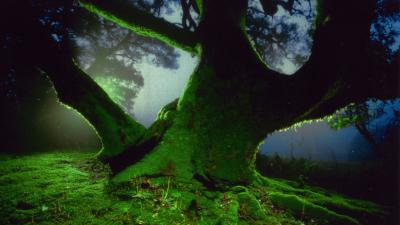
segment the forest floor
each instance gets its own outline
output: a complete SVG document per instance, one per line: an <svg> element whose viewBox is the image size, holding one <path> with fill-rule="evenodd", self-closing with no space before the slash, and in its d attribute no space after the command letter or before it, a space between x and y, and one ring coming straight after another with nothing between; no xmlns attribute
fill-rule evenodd
<svg viewBox="0 0 400 225"><path fill-rule="evenodd" d="M80 224L84 225L143 224L172 225L185 224L258 224L262 225L293 224L391 224L384 220L387 216L383 207L371 202L352 199L331 191L299 184L289 180L265 178L265 186L256 185L231 187L225 190L211 190L193 183L178 182L173 176L165 177L139 177L122 186L110 188L108 184L109 168L92 157L94 153L60 153L41 153L29 155L0 155L0 224Z"/></svg>

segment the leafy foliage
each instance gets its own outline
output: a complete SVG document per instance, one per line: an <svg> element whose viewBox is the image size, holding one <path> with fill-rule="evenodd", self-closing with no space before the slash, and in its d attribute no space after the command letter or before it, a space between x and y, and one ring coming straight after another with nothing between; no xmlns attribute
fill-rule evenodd
<svg viewBox="0 0 400 225"><path fill-rule="evenodd" d="M339 110L334 114L326 118L327 123L334 129L338 130L346 127L353 126L369 141L371 145L376 145L380 142L382 142L387 133L391 132L392 128L398 127L400 125L399 108L399 100L397 99L383 101L377 99L358 104L351 104ZM383 133L382 138L373 137L379 132ZM380 120L380 122L376 121Z"/></svg>
<svg viewBox="0 0 400 225"><path fill-rule="evenodd" d="M382 107L379 107L375 110L369 110L368 103L355 104L353 103L338 111L334 115L327 118L328 124L333 128L338 130L352 125L363 124L367 124L373 120L380 116L384 113Z"/></svg>

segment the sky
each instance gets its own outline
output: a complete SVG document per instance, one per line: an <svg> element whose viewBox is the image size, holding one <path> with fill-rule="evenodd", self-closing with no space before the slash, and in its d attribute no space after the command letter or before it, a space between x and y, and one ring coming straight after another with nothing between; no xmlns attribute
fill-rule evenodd
<svg viewBox="0 0 400 225"><path fill-rule="evenodd" d="M260 147L260 151L262 154L271 155L277 154L284 157L304 158L308 159L324 161L351 161L372 159L373 157L371 148L367 142L354 127L345 128L338 131L331 129L328 124L322 121L318 121L307 124L295 129L294 128L287 130L274 133L268 136Z"/></svg>
<svg viewBox="0 0 400 225"><path fill-rule="evenodd" d="M198 57L192 57L189 53L176 49L180 54L178 61L178 69L174 70L155 66L146 62L146 59L140 64L135 67L143 74L144 81L144 85L139 92L137 98L135 98L134 113L136 120L147 127L151 125L160 109L167 104L180 97L190 76L196 67L198 61Z"/></svg>

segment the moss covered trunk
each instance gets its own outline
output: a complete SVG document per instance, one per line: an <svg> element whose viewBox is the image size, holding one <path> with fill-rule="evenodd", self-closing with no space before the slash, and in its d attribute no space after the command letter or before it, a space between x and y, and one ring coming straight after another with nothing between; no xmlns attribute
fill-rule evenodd
<svg viewBox="0 0 400 225"><path fill-rule="evenodd" d="M264 76L266 69L264 65L253 50L246 36L242 22L245 15L247 1L223 2L204 1L204 18L199 27L199 33L203 48L200 63L191 77L184 93L178 102L176 110L167 112L168 118L172 123L155 149L142 160L119 173L114 180L126 180L133 176L156 174L167 174L188 178L194 176L205 182L216 183L222 182L233 183L246 183L251 182L255 174L254 167L255 155L259 144L267 134L283 124L284 113L275 117L266 105L271 104L264 99L265 93L269 90L268 81ZM229 10L225 13L230 16L220 17L220 12ZM160 114L158 124L164 117ZM214 23L218 19L221 23ZM226 8L227 3L230 7Z"/></svg>
<svg viewBox="0 0 400 225"><path fill-rule="evenodd" d="M53 58L51 61L45 60L42 67L51 79L57 92L58 98L65 104L79 111L94 127L101 139L102 145L102 149L97 156L105 160L120 154L128 148L136 144L141 139L145 132L145 128L140 124L136 122L115 103L110 98L97 84L72 61L62 57L57 61L56 54L52 54Z"/></svg>

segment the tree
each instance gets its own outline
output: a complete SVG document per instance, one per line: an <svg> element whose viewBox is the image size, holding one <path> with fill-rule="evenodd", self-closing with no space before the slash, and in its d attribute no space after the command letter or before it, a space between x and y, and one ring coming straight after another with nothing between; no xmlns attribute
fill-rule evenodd
<svg viewBox="0 0 400 225"><path fill-rule="evenodd" d="M380 101L376 100L370 100L370 101L357 104L351 104L338 111L327 119L328 124L334 129L338 130L350 126L354 126L370 145L377 156L382 156L386 154L380 146L384 144L385 138L393 129L399 126L399 112L396 106L399 103L395 100ZM384 119L386 120L380 123L383 127L379 127L375 122L380 119ZM382 137L378 137L376 133L382 133ZM398 149L391 149L395 151Z"/></svg>
<svg viewBox="0 0 400 225"><path fill-rule="evenodd" d="M14 19L19 19L20 26L5 26L11 32L35 33L34 37L25 38L24 45L19 46L21 53L28 44L30 51L18 56L22 60L31 61L52 80L60 101L80 112L94 127L101 138L103 146L97 157L109 163L116 174L113 182L123 182L137 176L174 176L180 179L195 179L215 187L220 184L260 182L259 176L253 168L258 145L267 134L305 120L319 118L329 114L351 102L361 102L368 98L393 98L398 96L398 86L397 65L382 58L370 41L370 26L375 17L376 2L371 0L338 1L326 0L319 1L311 56L304 66L290 77L270 69L262 60L246 34L246 18L247 0L227 1L198 0L185 2L200 13L200 22L194 31L194 25L176 26L152 15L123 0L81 0L80 4L86 9L141 35L151 37L199 56L200 62L190 79L182 97L163 108L152 126L147 129L127 115L73 60L71 53L63 51L47 34L51 33L38 22L29 19L21 20L20 15L36 15L31 9L29 1L20 1L17 6L11 0L5 2L18 12L9 16ZM266 12L273 15L274 8L293 1L261 1ZM285 9L290 10L292 6L287 5ZM37 52L43 53L38 57Z"/></svg>

